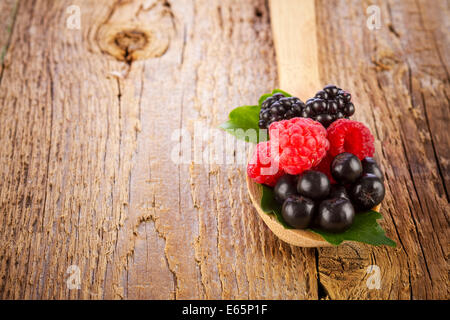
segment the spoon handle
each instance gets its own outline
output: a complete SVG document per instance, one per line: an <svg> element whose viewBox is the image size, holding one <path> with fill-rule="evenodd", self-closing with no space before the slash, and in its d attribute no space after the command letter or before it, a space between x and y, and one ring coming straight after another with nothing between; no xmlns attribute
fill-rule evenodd
<svg viewBox="0 0 450 320"><path fill-rule="evenodd" d="M315 4L315 0L270 0L270 9L271 21L274 44L276 52L279 81L279 88L288 92L298 97L304 101L313 96L315 92L321 88L319 76L318 63L317 30L316 25Z"/></svg>

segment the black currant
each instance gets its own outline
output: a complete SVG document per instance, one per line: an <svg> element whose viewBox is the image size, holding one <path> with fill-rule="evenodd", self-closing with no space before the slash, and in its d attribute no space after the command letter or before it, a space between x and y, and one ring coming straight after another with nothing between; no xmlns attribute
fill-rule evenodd
<svg viewBox="0 0 450 320"><path fill-rule="evenodd" d="M380 168L374 159L370 157L366 157L360 162L362 162L363 172L365 174L370 173L375 175L380 179L383 181L384 181L384 176Z"/></svg>
<svg viewBox="0 0 450 320"><path fill-rule="evenodd" d="M274 193L276 201L282 204L289 196L298 194L297 193L297 177L292 175L286 174L279 178L274 188Z"/></svg>
<svg viewBox="0 0 450 320"><path fill-rule="evenodd" d="M382 180L375 175L369 173L362 176L356 183L352 185L350 192L350 196L352 201L359 210L367 210L371 209L380 203L384 199L385 193L385 188Z"/></svg>
<svg viewBox="0 0 450 320"><path fill-rule="evenodd" d="M323 173L318 171L311 170L307 170L300 174L298 178L297 189L298 193L308 198L316 200L323 199L327 197L330 191L330 182L327 176Z"/></svg>
<svg viewBox="0 0 450 320"><path fill-rule="evenodd" d="M350 200L350 198L344 185L335 184L331 186L331 188L329 197L332 198L344 198Z"/></svg>
<svg viewBox="0 0 450 320"><path fill-rule="evenodd" d="M285 221L291 226L297 229L304 229L309 226L315 211L315 205L314 201L305 197L297 195L292 195L285 200L282 207L282 216Z"/></svg>
<svg viewBox="0 0 450 320"><path fill-rule="evenodd" d="M331 198L333 199L328 199L321 202L317 211L317 215L315 219L315 225L316 227L328 232L337 233L342 232L348 229L352 224L354 219L355 213L354 207L348 199L342 198Z"/></svg>
<svg viewBox="0 0 450 320"><path fill-rule="evenodd" d="M331 173L334 179L340 183L345 184L350 184L356 181L361 176L362 172L362 166L361 162L358 157L350 153L345 152L336 156L333 160L331 166Z"/></svg>

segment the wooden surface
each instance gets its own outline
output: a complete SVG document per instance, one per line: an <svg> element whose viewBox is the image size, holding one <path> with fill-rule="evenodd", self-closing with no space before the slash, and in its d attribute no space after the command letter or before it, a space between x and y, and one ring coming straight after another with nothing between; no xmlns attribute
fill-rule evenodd
<svg viewBox="0 0 450 320"><path fill-rule="evenodd" d="M22 0L14 11L16 0L0 1L0 45L6 48L0 82L0 297L6 299L181 299L186 298L251 299L448 299L449 209L449 32L449 10L447 1L316 1L319 71L323 84L333 82L352 92L357 110L355 118L366 123L376 135L376 153L386 175L387 195L382 207L383 226L398 245L396 249L351 243L336 248L304 249L292 247L278 240L266 227L252 207L246 191L244 165L178 165L171 162L170 151L177 142L170 140L175 129L184 128L193 134L196 119L213 128L225 120L233 106L254 103L260 95L276 87L278 79L267 3L262 0L234 1L158 1ZM78 5L82 12L81 30L66 29L67 6ZM375 3L381 10L381 29L368 30L366 8ZM66 284L68 266L77 265L81 272L81 289L69 290ZM369 289L366 283L370 276L366 271L369 265L380 266L381 289ZM204 145L211 146L212 137Z"/></svg>

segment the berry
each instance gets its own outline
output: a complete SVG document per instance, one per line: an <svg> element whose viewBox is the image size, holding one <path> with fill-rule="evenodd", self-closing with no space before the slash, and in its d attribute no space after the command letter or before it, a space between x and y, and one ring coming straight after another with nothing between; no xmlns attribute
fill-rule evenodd
<svg viewBox="0 0 450 320"><path fill-rule="evenodd" d="M284 173L279 166L276 155L272 154L270 141L258 143L254 152L248 164L247 168L247 172L248 176L256 182L261 184L265 184L273 187L277 181Z"/></svg>
<svg viewBox="0 0 450 320"><path fill-rule="evenodd" d="M362 160L363 172L365 174L369 173L373 174L383 181L384 181L384 176L380 168L374 159L370 157L367 157Z"/></svg>
<svg viewBox="0 0 450 320"><path fill-rule="evenodd" d="M325 127L327 127L335 120L333 116L328 114L320 114L316 116L315 115L314 120L315 120L319 122Z"/></svg>
<svg viewBox="0 0 450 320"><path fill-rule="evenodd" d="M295 118L288 120L284 120L272 123L269 128L269 135L272 142L279 145L279 162L282 169L287 173L292 175L296 175L311 168L321 161L326 154L329 147L329 143L326 136L326 130L321 124L311 119L305 118Z"/></svg>
<svg viewBox="0 0 450 320"><path fill-rule="evenodd" d="M346 198L344 199L350 200L350 198L345 187L346 186L336 184L331 186L330 195L329 193L329 198Z"/></svg>
<svg viewBox="0 0 450 320"><path fill-rule="evenodd" d="M363 210L367 210L371 209L380 203L383 199L385 195L385 189L382 180L376 176L372 174L366 174L357 181L352 187L350 194L352 200L358 209Z"/></svg>
<svg viewBox="0 0 450 320"><path fill-rule="evenodd" d="M275 198L278 202L282 204L289 196L298 194L297 193L297 178L298 177L287 174L286 174L279 178L274 188L274 192Z"/></svg>
<svg viewBox="0 0 450 320"><path fill-rule="evenodd" d="M313 98L307 100L305 110L307 107L311 111L307 116L321 123L325 127L327 127L336 120L343 118L347 118L353 115L355 111L355 107L351 101L351 94L333 85L327 85L321 90L317 92Z"/></svg>
<svg viewBox="0 0 450 320"><path fill-rule="evenodd" d="M312 219L315 209L315 204L313 200L298 195L294 195L287 198L283 204L282 209L282 216L287 223L293 227L297 229L304 229L308 227Z"/></svg>
<svg viewBox="0 0 450 320"><path fill-rule="evenodd" d="M296 117L301 117L305 106L303 102L299 99L295 97L286 97L281 93L275 93L275 94L265 99L261 106L261 109L259 117L259 127L262 129L267 129L271 123L282 120L290 119Z"/></svg>
<svg viewBox="0 0 450 320"><path fill-rule="evenodd" d="M353 206L350 201L344 198L334 198L325 200L320 203L315 221L315 225L319 228L323 230L328 232L337 233L342 232L346 230L352 225L355 215L355 211Z"/></svg>
<svg viewBox="0 0 450 320"><path fill-rule="evenodd" d="M333 157L344 152L352 153L361 160L367 157L372 157L375 150L374 145L374 138L367 127L360 122L345 119L341 119L336 121L327 129L328 137L330 144L330 148L329 152Z"/></svg>
<svg viewBox="0 0 450 320"><path fill-rule="evenodd" d="M345 184L350 184L356 181L361 176L362 172L362 166L361 162L358 157L350 153L345 152L336 156L332 162L331 167L331 173L334 179L340 183Z"/></svg>
<svg viewBox="0 0 450 320"><path fill-rule="evenodd" d="M330 190L330 184L329 180L325 174L318 171L308 170L300 174L298 178L297 189L298 193L306 197L316 200L322 199L326 198L329 194Z"/></svg>
<svg viewBox="0 0 450 320"><path fill-rule="evenodd" d="M331 174L331 164L333 160L333 158L328 152L327 154L321 161L318 165L313 168L312 169L312 170L319 171L327 175L328 178L331 184L335 184L337 183L334 179Z"/></svg>

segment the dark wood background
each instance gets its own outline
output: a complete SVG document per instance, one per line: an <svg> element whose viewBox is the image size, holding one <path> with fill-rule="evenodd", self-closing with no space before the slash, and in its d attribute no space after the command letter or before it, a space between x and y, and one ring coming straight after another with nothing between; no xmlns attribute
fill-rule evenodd
<svg viewBox="0 0 450 320"><path fill-rule="evenodd" d="M357 110L354 118L369 125L376 138L376 156L385 171L387 194L381 210L386 233L398 243L398 248L378 247L352 243L333 248L305 249L288 246L270 232L251 206L245 184L245 166L236 165L175 165L170 159L173 131L182 127L192 133L196 119L213 128L227 119L228 112L238 105L253 104L260 95L277 87L277 75L267 2L260 0L137 1L79 0L0 0L0 45L2 61L0 75L0 298L7 299L324 299L448 299L449 209L450 176L449 171L449 1L357 1L316 1L321 79L324 84L335 83L353 93ZM381 29L368 30L366 8L373 3L381 9ZM68 266L77 265L81 273L81 289L70 291L66 284ZM81 8L81 30L66 28L70 4ZM381 289L368 289L368 265L378 265L381 272ZM140 40L145 42L145 50L136 50ZM135 38L122 32L135 29Z"/></svg>

